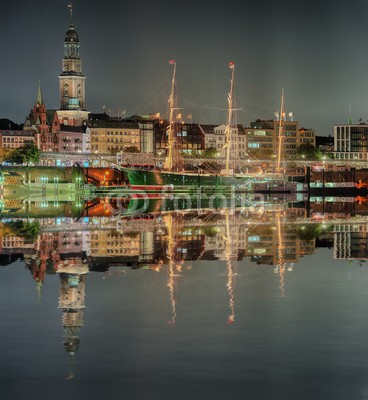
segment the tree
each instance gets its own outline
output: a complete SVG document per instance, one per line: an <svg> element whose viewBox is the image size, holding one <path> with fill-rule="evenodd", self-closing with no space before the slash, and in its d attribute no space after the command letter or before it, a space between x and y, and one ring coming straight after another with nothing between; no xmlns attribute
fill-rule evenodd
<svg viewBox="0 0 368 400"><path fill-rule="evenodd" d="M0 149L0 162L2 162L6 161L6 160L10 155L13 150L9 148L3 147L1 148Z"/></svg>
<svg viewBox="0 0 368 400"><path fill-rule="evenodd" d="M39 161L40 155L40 151L33 141L26 141L23 146L19 149L22 155L23 155L23 159L27 164L27 165L31 162L36 163Z"/></svg>
<svg viewBox="0 0 368 400"><path fill-rule="evenodd" d="M297 229L297 233L300 239L306 241L314 240L314 239L318 238L321 234L328 233L332 231L332 226L330 225L326 226L321 224L311 224L313 225L308 225L300 227Z"/></svg>
<svg viewBox="0 0 368 400"><path fill-rule="evenodd" d="M315 146L309 143L302 143L297 150L297 155L303 158L310 160L320 160L321 158L321 152L318 147Z"/></svg>
<svg viewBox="0 0 368 400"><path fill-rule="evenodd" d="M14 235L23 237L27 243L32 243L36 240L40 233L40 225L38 221L27 221L17 220L15 221L10 221L5 223L5 225L9 227L11 231Z"/></svg>
<svg viewBox="0 0 368 400"><path fill-rule="evenodd" d="M8 153L4 159L4 161L5 161L12 164L22 164L24 161L23 156L19 149L15 149Z"/></svg>
<svg viewBox="0 0 368 400"><path fill-rule="evenodd" d="M205 158L213 158L217 156L218 154L217 149L213 147L209 147L203 151L202 156Z"/></svg>
<svg viewBox="0 0 368 400"><path fill-rule="evenodd" d="M13 150L4 158L5 161L14 164L21 164L26 163L27 165L31 162L36 163L39 161L40 151L36 145L31 141L26 141L23 146Z"/></svg>

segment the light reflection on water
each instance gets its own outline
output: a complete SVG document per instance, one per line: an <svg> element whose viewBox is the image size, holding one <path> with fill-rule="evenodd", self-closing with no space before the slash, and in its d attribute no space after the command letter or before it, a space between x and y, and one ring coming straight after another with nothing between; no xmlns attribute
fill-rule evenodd
<svg viewBox="0 0 368 400"><path fill-rule="evenodd" d="M367 386L368 326L367 302L368 272L366 265L368 225L363 215L326 219L316 222L302 208L280 207L271 209L240 211L226 209L217 211L160 213L115 219L98 216L52 219L4 220L2 226L0 285L1 301L1 385L5 398L74 398L78 396L138 399L147 397L165 399L226 398L312 398L331 399L362 398Z"/></svg>

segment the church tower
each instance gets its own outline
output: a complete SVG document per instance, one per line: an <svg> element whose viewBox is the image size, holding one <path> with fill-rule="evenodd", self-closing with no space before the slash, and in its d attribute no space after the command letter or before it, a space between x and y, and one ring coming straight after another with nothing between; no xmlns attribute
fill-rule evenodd
<svg viewBox="0 0 368 400"><path fill-rule="evenodd" d="M60 108L58 111L58 115L61 123L65 125L76 126L80 126L88 119L88 111L85 110L85 76L82 72L82 62L80 58L79 51L80 42L78 34L74 27L72 17L72 6L69 4L70 12L70 22L69 27L65 35L64 44L64 57L62 61L62 72L59 76Z"/></svg>

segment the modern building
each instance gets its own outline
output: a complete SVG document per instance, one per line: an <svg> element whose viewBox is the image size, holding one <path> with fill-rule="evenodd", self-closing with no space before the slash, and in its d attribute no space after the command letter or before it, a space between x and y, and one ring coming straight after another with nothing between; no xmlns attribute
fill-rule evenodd
<svg viewBox="0 0 368 400"><path fill-rule="evenodd" d="M266 159L277 155L279 146L279 126L280 122L277 120L258 120L251 122L250 127L245 129L247 141L248 154L250 158L264 158ZM300 145L308 143L315 146L316 142L315 139L316 135L314 130L301 127L300 129L298 121L283 121L282 157L286 159L294 158Z"/></svg>
<svg viewBox="0 0 368 400"><path fill-rule="evenodd" d="M124 119L124 122L137 123L140 130L140 153L155 153L155 131L159 130L160 122L160 113L155 114L147 115L134 115L130 117Z"/></svg>
<svg viewBox="0 0 368 400"><path fill-rule="evenodd" d="M368 160L368 125L364 124L355 125L353 124L348 124L344 125L338 125L334 126L334 158L341 160Z"/></svg>

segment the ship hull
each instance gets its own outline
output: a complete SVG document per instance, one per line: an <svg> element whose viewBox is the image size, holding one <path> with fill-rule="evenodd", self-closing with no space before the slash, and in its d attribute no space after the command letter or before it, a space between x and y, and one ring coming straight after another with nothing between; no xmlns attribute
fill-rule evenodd
<svg viewBox="0 0 368 400"><path fill-rule="evenodd" d="M254 178L250 177L245 177L227 176L212 174L178 173L174 172L150 170L144 170L133 168L123 168L129 181L131 188L157 190L167 189L178 190L190 190L196 188L203 188L217 190L231 190L231 188L242 188L246 189L253 182Z"/></svg>

